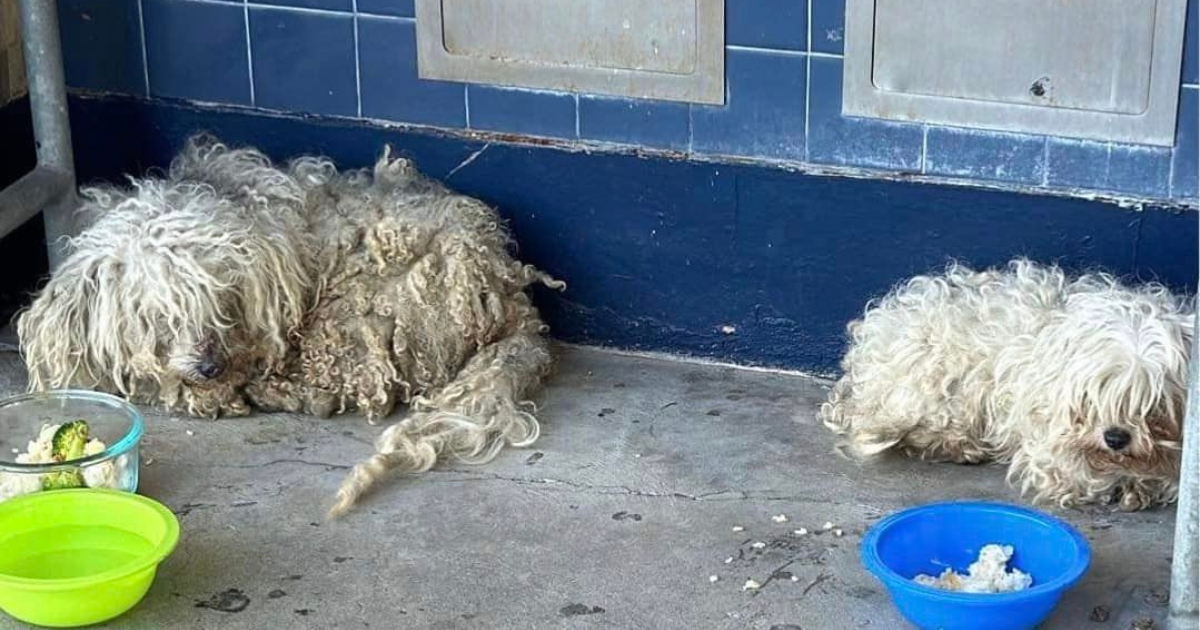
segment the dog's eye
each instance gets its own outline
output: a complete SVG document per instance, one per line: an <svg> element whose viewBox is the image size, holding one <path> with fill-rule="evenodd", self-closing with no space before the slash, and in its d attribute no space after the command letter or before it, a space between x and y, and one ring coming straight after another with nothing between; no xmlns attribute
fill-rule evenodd
<svg viewBox="0 0 1200 630"><path fill-rule="evenodd" d="M1166 420L1161 418L1148 420L1147 425L1148 429L1155 438L1162 439L1175 439L1177 432L1173 424Z"/></svg>

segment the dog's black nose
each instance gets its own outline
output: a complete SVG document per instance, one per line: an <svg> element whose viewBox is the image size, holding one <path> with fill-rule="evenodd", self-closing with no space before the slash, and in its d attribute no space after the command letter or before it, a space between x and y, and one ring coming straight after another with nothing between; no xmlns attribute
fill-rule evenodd
<svg viewBox="0 0 1200 630"><path fill-rule="evenodd" d="M1131 441L1131 435L1127 430L1113 428L1106 430L1103 435L1104 443L1111 449L1116 450L1120 450L1128 446Z"/></svg>
<svg viewBox="0 0 1200 630"><path fill-rule="evenodd" d="M218 363L213 361L200 363L196 367L196 372L202 377L206 379L212 379L221 375L223 371L223 366Z"/></svg>

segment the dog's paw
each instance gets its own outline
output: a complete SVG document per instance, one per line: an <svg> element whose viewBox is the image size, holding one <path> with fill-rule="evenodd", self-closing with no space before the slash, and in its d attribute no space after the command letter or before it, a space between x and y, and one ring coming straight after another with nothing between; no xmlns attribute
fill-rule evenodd
<svg viewBox="0 0 1200 630"><path fill-rule="evenodd" d="M1112 495L1111 502L1117 510L1124 512L1135 512L1151 508L1157 503L1155 494L1136 484L1132 483L1116 487Z"/></svg>
<svg viewBox="0 0 1200 630"><path fill-rule="evenodd" d="M221 415L224 417L245 417L251 415L251 408L245 399L239 396L231 399L222 404Z"/></svg>
<svg viewBox="0 0 1200 630"><path fill-rule="evenodd" d="M272 377L265 379L252 381L245 386L245 393L254 405L265 411L282 411L294 413L300 413L304 410L302 401L296 394L291 383L277 377Z"/></svg>
<svg viewBox="0 0 1200 630"><path fill-rule="evenodd" d="M311 413L319 418L326 419L332 417L338 411L339 403L338 399L333 395L327 392L321 391L316 391L311 393L309 397L308 408Z"/></svg>

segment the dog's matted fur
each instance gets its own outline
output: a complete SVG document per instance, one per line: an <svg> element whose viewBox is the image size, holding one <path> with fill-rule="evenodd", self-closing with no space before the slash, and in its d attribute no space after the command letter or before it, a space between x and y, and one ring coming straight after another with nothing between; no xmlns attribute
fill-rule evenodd
<svg viewBox="0 0 1200 630"><path fill-rule="evenodd" d="M510 255L511 238L497 214L481 201L451 191L386 150L374 168L339 172L327 158L303 157L279 167L254 148L232 148L207 135L192 138L164 174L133 180L130 187L100 186L82 190L84 230L70 242L69 255L19 318L17 328L33 391L74 386L117 393L136 401L198 416L245 415L254 407L327 416L358 409L374 423L407 402L410 414L378 437L376 454L356 467L340 489L332 516L346 512L364 491L391 470L424 472L443 455L477 463L490 461L505 444L529 445L540 432L528 398L550 370L552 359L543 323L525 290L535 282L559 289L564 285Z"/></svg>
<svg viewBox="0 0 1200 630"><path fill-rule="evenodd" d="M944 274L916 276L868 306L864 316L849 325L850 346L842 362L843 374L819 412L824 424L840 436L842 452L864 458L893 449L921 458L962 463L1006 462L1009 479L1036 501L1071 506L1116 500L1127 511L1174 501L1177 491L1188 364L1193 332L1194 302L1153 283L1133 287L1101 272L1070 278L1061 268L1017 258L1005 268L978 271L952 263Z"/></svg>

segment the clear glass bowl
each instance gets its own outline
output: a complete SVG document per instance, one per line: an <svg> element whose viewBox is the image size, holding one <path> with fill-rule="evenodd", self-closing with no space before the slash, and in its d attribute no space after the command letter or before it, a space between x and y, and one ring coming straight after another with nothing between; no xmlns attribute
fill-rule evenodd
<svg viewBox="0 0 1200 630"><path fill-rule="evenodd" d="M100 487L135 493L138 487L139 443L143 433L143 417L136 407L117 397L90 391L59 390L16 396L0 399L0 502L16 496L41 491L46 476L52 473L79 471L88 487ZM17 454L27 452L31 442L36 442L45 425L57 425L81 419L89 424L89 438L99 439L105 446L102 452L59 463L17 463Z"/></svg>

